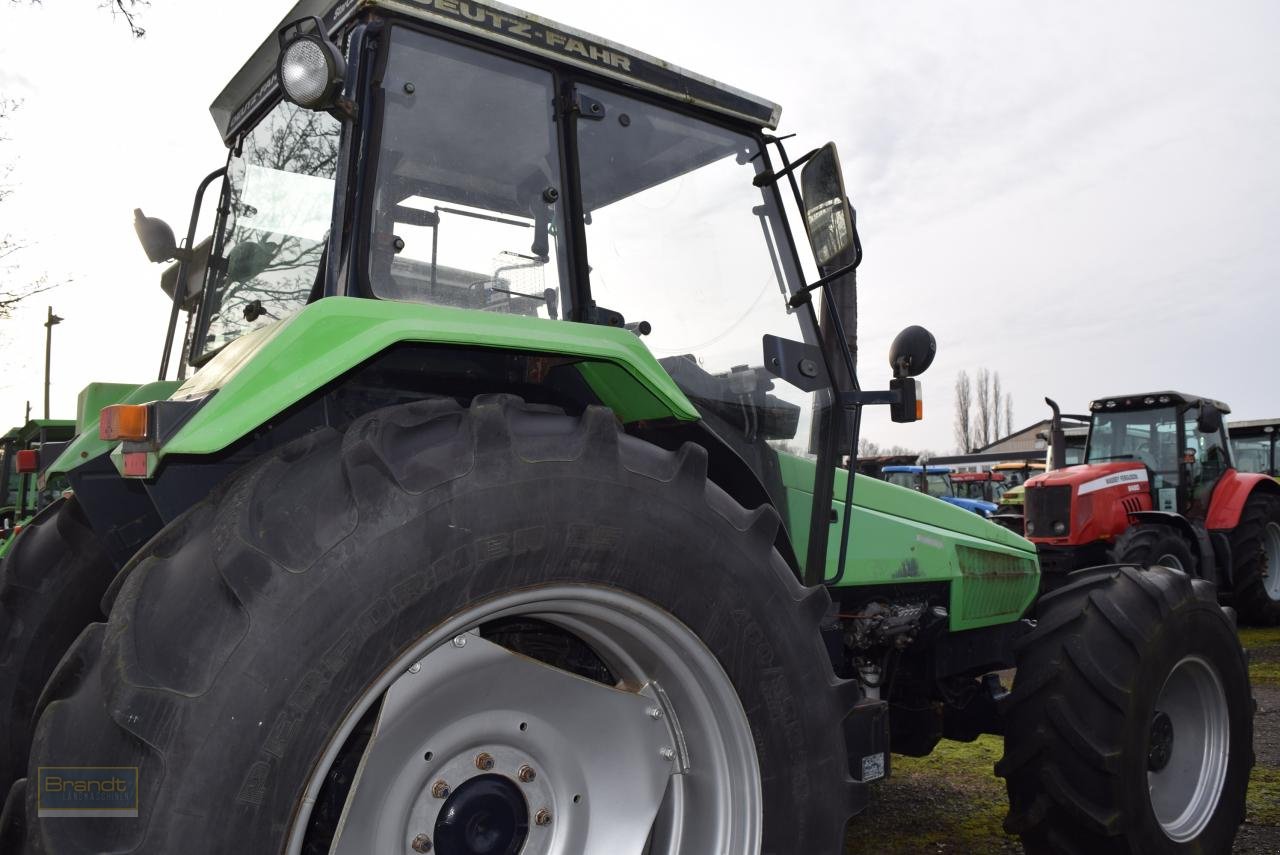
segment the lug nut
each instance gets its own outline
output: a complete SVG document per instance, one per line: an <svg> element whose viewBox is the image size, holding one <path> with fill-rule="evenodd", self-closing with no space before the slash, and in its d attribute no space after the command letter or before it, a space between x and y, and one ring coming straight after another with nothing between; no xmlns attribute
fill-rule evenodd
<svg viewBox="0 0 1280 855"><path fill-rule="evenodd" d="M418 834L412 841L410 845L414 852L421 853L428 853L432 851L433 845L429 837L425 834Z"/></svg>
<svg viewBox="0 0 1280 855"><path fill-rule="evenodd" d="M660 750L660 754L662 758L668 761L672 761L675 757L675 753L673 749L668 747L665 747Z"/></svg>
<svg viewBox="0 0 1280 855"><path fill-rule="evenodd" d="M535 780L536 776L536 773L534 769L528 765L522 765L517 774L520 781L527 784Z"/></svg>
<svg viewBox="0 0 1280 855"><path fill-rule="evenodd" d="M466 646L467 641L465 636L460 635L454 638L452 642L454 647L458 648L462 648Z"/></svg>
<svg viewBox="0 0 1280 855"><path fill-rule="evenodd" d="M450 793L450 789L446 782L439 780L433 784L431 792L434 798L441 799L446 799Z"/></svg>
<svg viewBox="0 0 1280 855"><path fill-rule="evenodd" d="M542 808L536 814L534 819L536 826L546 826L550 824L552 820L552 816L549 810L545 808Z"/></svg>
<svg viewBox="0 0 1280 855"><path fill-rule="evenodd" d="M494 758L488 753L480 753L475 759L475 766L481 771L490 771L494 765Z"/></svg>
<svg viewBox="0 0 1280 855"><path fill-rule="evenodd" d="M648 711L649 717L655 720L661 719L663 715L661 708L657 707L651 707Z"/></svg>

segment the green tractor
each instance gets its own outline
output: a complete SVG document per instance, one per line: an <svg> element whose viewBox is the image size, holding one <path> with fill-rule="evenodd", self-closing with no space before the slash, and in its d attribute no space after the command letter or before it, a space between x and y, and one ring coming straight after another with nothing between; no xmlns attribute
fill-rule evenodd
<svg viewBox="0 0 1280 855"><path fill-rule="evenodd" d="M65 484L65 479L56 479L47 483L40 483L39 472L41 462L50 463L60 454L64 445L72 438L75 423L67 420L33 419L21 427L13 428L0 438L0 560L8 552L14 539L35 514L56 499Z"/></svg>
<svg viewBox="0 0 1280 855"><path fill-rule="evenodd" d="M935 357L932 336L911 326L893 343L889 389L862 390L839 311L851 301L861 250L833 144L793 158L776 135L777 105L546 19L471 0L301 2L212 106L230 160L200 187L221 181L219 215L206 251L176 245L171 228L140 215L139 232L151 258L206 271L184 358L197 371L171 391L100 409L98 434L82 433L54 465L75 492L24 535L2 569L13 577L73 580L63 589L100 596L107 616L85 620L50 674L0 655L0 703L9 724L3 840L8 852L301 853L835 855L894 754L925 756L942 740L1003 734L1012 832L1033 852L1226 852L1243 817L1254 713L1243 652L1210 586L1161 567L1096 567L1041 600L1036 552L1027 541L962 509L837 467L856 450L861 407L886 404L901 423L919 417L917 377ZM188 292L174 287L169 339ZM1018 668L1011 694L996 674Z"/></svg>

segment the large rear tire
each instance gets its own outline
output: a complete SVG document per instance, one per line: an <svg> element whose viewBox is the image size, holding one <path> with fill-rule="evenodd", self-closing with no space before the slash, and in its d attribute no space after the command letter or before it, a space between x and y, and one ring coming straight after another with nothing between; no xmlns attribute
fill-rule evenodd
<svg viewBox="0 0 1280 855"><path fill-rule="evenodd" d="M746 511L706 478L706 453L691 444L674 454L622 434L609 410L591 407L580 420L502 396L483 396L464 411L450 399L399 406L365 416L343 435L321 430L252 465L163 534L150 557L129 566L106 625L91 626L64 660L46 691L30 764L140 766L141 796L138 820L38 819L35 786L27 786L28 852L327 852L341 816L340 852L640 852L681 854L839 853L854 800L841 724L858 694L855 684L835 679L817 628L830 600L822 589L803 589L773 546L780 521L771 507ZM457 841L471 833L485 837L470 850ZM467 811L502 819L470 824Z"/></svg>
<svg viewBox="0 0 1280 855"><path fill-rule="evenodd" d="M1233 578L1234 586L1232 605L1239 611L1242 621L1249 624L1269 626L1280 623L1280 498L1271 495L1256 493L1247 500L1238 525L1232 533Z"/></svg>
<svg viewBox="0 0 1280 855"><path fill-rule="evenodd" d="M7 792L12 782L25 774L37 702L42 689L60 659L87 624L102 619L100 602L116 571L97 540L75 498L61 499L43 510L23 531L0 566L0 719L4 722L0 756L0 792Z"/></svg>
<svg viewBox="0 0 1280 855"><path fill-rule="evenodd" d="M1006 781L1010 804L1005 830L1020 835L1028 853L1075 853L1082 855L1192 855L1229 852L1239 824L1244 820L1247 782L1253 762L1252 741L1253 704L1244 654L1229 615L1218 605L1213 585L1166 568L1124 566L1078 571L1066 586L1042 598L1037 628L1020 643L1014 687L1004 709L1006 723L1005 754L995 768Z"/></svg>

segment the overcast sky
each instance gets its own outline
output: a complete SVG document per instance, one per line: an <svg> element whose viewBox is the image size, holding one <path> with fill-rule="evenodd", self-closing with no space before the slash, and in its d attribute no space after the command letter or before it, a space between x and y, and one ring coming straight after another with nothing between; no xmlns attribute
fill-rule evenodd
<svg viewBox="0 0 1280 855"><path fill-rule="evenodd" d="M926 421L892 426L884 412L868 412L864 433L877 442L946 451L953 447L952 385L959 369L997 369L1014 400L1017 427L1046 416L1045 394L1077 412L1093 397L1168 387L1224 399L1238 418L1280 417L1280 395L1270 373L1280 312L1274 289L1280 268L1272 237L1280 223L1280 5L1273 2L939 2L812 0L805 4L655 0L643 4L529 0L526 9L642 50L784 104L782 131L798 133L794 148L838 142L866 253L860 276L863 386L887 383L887 346L901 326L919 322L937 334L940 355L924 379ZM54 415L73 414L77 391L90 380L141 382L155 378L167 309L155 267L146 262L132 230L133 207L164 218L183 233L195 186L226 158L206 107L292 4L286 0L158 0L140 16L148 36L138 41L93 0L63 0L32 7L4 1L0 13L0 96L24 99L0 146L0 162L13 162L13 195L0 204L0 231L28 239L19 274L72 280L0 325L0 429L21 420L24 400L40 409L45 305L67 319L54 333L53 398Z"/></svg>

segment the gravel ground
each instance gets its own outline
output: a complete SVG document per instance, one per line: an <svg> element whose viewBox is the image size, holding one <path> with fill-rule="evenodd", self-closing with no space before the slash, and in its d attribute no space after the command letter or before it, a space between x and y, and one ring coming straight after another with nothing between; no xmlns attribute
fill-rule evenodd
<svg viewBox="0 0 1280 855"><path fill-rule="evenodd" d="M920 759L894 757L893 778L875 787L871 806L850 824L847 854L906 855L910 853L1022 853L1018 840L1004 834L1001 825L1006 808L1003 782L992 775L992 767L1003 751L999 738L985 737L971 744L942 742L931 757ZM1233 852L1239 855L1280 855L1280 629L1245 629L1240 636L1251 652L1251 672L1258 709L1255 721L1255 750L1257 761L1250 784L1247 819L1238 834Z"/></svg>

